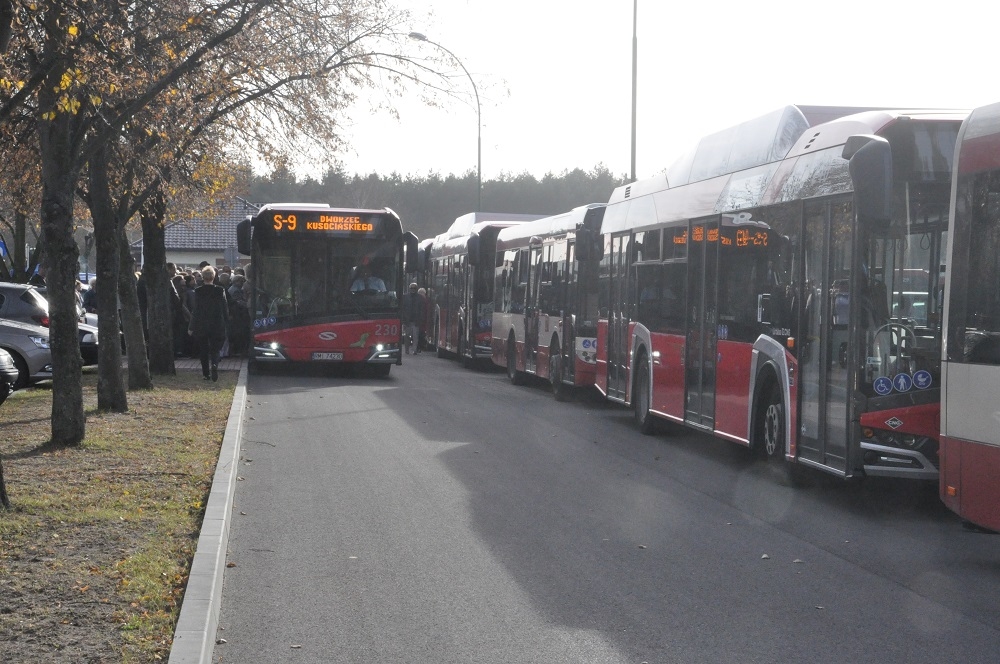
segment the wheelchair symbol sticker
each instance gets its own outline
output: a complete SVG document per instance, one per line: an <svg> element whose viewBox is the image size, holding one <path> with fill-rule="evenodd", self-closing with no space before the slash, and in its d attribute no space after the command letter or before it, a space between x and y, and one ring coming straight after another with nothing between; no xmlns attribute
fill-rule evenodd
<svg viewBox="0 0 1000 664"><path fill-rule="evenodd" d="M878 377L873 384L874 391L878 394L884 396L892 392L893 385L892 381L886 377Z"/></svg>

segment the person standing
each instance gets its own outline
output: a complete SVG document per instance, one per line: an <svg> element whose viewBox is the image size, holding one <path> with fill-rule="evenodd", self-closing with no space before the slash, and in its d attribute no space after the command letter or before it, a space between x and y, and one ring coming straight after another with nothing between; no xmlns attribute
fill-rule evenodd
<svg viewBox="0 0 1000 664"><path fill-rule="evenodd" d="M177 274L171 279L177 296L171 298L172 305L173 323L172 327L175 357L184 357L186 337L185 333L191 320L191 312L185 304L186 287L183 275Z"/></svg>
<svg viewBox="0 0 1000 664"><path fill-rule="evenodd" d="M416 352L418 353L427 347L427 332L431 315L431 310L429 305L429 301L425 288L421 287L417 292L422 302L422 306L424 311L424 316L419 322L419 335Z"/></svg>
<svg viewBox="0 0 1000 664"><path fill-rule="evenodd" d="M405 343L405 351L408 355L412 346L414 354L419 353L419 336L421 323L425 317L425 310L424 301L418 293L418 285L414 282L409 285L409 291L403 298L401 316L406 338Z"/></svg>
<svg viewBox="0 0 1000 664"><path fill-rule="evenodd" d="M195 305L188 331L198 342L203 375L206 380L210 379L214 382L218 380L218 367L220 351L226 339L229 316L226 292L222 287L215 284L216 271L212 266L206 266L201 271L204 283L195 290Z"/></svg>
<svg viewBox="0 0 1000 664"><path fill-rule="evenodd" d="M244 287L246 279L242 274L237 273L232 276L232 283L228 290L231 322L229 336L230 352L235 355L246 355L248 348L251 321L250 318L249 307Z"/></svg>

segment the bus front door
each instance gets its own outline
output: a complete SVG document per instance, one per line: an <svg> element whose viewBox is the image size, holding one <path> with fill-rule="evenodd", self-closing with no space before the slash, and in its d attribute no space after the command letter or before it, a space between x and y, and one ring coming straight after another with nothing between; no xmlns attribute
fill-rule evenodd
<svg viewBox="0 0 1000 664"><path fill-rule="evenodd" d="M688 238L688 283L687 330L685 360L685 421L690 424L710 429L714 426L716 365L717 359L716 342L718 241L719 225L718 220L692 222Z"/></svg>
<svg viewBox="0 0 1000 664"><path fill-rule="evenodd" d="M849 431L850 373L849 369L851 256L852 252L852 224L849 204L811 204L806 208L804 250L805 279L804 283L801 334L798 356L800 375L801 418L798 451L800 457L841 472L847 472L847 447Z"/></svg>
<svg viewBox="0 0 1000 664"><path fill-rule="evenodd" d="M621 235L612 238L611 248L610 301L608 332L608 374L607 397L621 401L626 400L629 375L629 300L628 278L630 259L630 235Z"/></svg>

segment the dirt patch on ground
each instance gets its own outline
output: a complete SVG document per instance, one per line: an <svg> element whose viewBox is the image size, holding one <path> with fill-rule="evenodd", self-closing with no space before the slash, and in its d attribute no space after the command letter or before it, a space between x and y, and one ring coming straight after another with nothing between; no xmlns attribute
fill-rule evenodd
<svg viewBox="0 0 1000 664"><path fill-rule="evenodd" d="M0 512L0 662L9 663L155 662L166 661L233 395L236 373L222 372L219 383L203 382L199 372L183 372L176 376L156 378L154 391L130 392L128 414L96 414L96 375L84 375L85 407L88 413L86 438L80 447L64 448L49 446L51 394L44 386L16 393L0 409L0 453L12 510Z"/></svg>

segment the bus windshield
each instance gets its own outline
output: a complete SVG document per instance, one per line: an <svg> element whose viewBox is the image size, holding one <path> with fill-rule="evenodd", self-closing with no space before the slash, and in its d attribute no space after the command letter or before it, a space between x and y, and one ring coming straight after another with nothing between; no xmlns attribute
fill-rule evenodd
<svg viewBox="0 0 1000 664"><path fill-rule="evenodd" d="M259 247L254 263L256 291L256 318L268 318L271 325L290 319L367 318L398 311L398 285L401 273L401 257L392 244L386 244L383 240L346 238L333 242L316 242L311 238L275 239Z"/></svg>
<svg viewBox="0 0 1000 664"><path fill-rule="evenodd" d="M947 235L949 189L946 182L908 186L905 211L886 231L873 235L868 259L863 265L870 297L864 300L867 334L864 389L871 391L874 380L882 376L891 378L901 373L912 375L921 370L929 372L934 384L938 384L940 373L941 316L944 284L942 271Z"/></svg>

